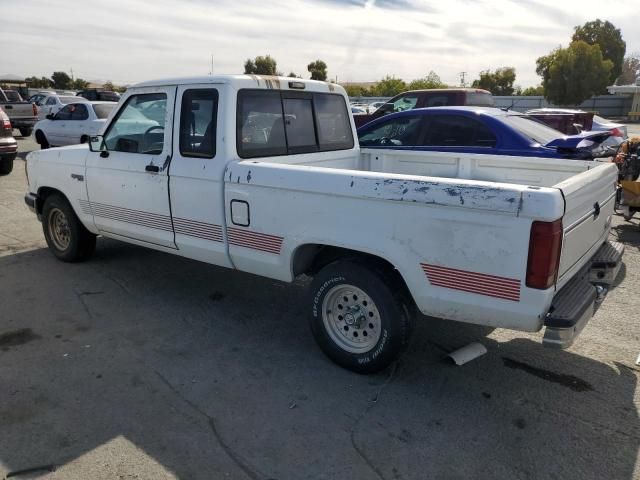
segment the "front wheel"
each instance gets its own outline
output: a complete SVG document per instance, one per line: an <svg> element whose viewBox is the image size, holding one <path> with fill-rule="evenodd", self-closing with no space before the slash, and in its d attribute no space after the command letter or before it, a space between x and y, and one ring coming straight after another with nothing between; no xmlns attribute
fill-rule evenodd
<svg viewBox="0 0 640 480"><path fill-rule="evenodd" d="M356 260L337 260L326 266L315 276L310 288L311 312L311 328L317 342L326 355L339 365L359 373L372 373L382 370L395 361L408 342L410 331L410 314L403 296L397 293L400 289L391 280L393 276L383 268L367 265Z"/></svg>
<svg viewBox="0 0 640 480"><path fill-rule="evenodd" d="M42 131L38 130L35 134L35 138L37 143L41 146L41 149L48 149L50 146L46 137Z"/></svg>
<svg viewBox="0 0 640 480"><path fill-rule="evenodd" d="M43 217L42 221L44 236L49 248L58 259L67 262L74 262L86 260L93 254L96 244L96 236L87 230L77 217L71 206L65 198L57 194L53 194L46 199L43 208Z"/></svg>

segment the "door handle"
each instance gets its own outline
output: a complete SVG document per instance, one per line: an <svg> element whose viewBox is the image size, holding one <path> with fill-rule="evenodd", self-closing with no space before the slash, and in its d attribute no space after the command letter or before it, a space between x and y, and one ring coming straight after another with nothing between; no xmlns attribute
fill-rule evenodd
<svg viewBox="0 0 640 480"><path fill-rule="evenodd" d="M157 173L160 171L160 167L156 165L150 164L145 166L145 171L149 172L153 172Z"/></svg>

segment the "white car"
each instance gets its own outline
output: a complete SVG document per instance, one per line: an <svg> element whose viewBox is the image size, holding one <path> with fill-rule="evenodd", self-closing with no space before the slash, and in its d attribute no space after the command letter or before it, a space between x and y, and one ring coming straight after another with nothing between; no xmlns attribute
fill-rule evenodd
<svg viewBox="0 0 640 480"><path fill-rule="evenodd" d="M415 312L451 320L526 331L546 329L543 345L567 348L590 319L620 269L623 245L607 243L614 207L618 170L615 165L576 160L370 148L360 149L346 93L341 86L310 80L239 75L198 77L147 82L129 88L99 135L92 136L89 144L32 152L27 157L28 188L24 201L39 216L50 251L62 261L84 261L94 253L96 234L221 266L288 282L303 274L313 276L304 309L320 347L339 365L362 373L378 371L394 361L408 341ZM297 312L292 312L290 322L300 322Z"/></svg>
<svg viewBox="0 0 640 480"><path fill-rule="evenodd" d="M66 105L55 114L49 114L46 119L39 121L34 127L34 135L37 142L44 149L54 146L63 146L84 143L93 135L100 133L108 116L117 104L116 102L90 102L81 100Z"/></svg>
<svg viewBox="0 0 640 480"><path fill-rule="evenodd" d="M68 104L80 102L87 102L89 101L81 97L69 95L59 95L54 93L43 97L35 103L38 107L38 119L46 119L47 115L55 114L66 105Z"/></svg>

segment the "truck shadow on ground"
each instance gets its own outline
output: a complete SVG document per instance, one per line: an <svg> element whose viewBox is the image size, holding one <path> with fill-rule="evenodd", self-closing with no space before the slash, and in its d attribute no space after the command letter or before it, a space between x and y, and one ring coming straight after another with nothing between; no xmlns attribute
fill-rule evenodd
<svg viewBox="0 0 640 480"><path fill-rule="evenodd" d="M543 479L634 478L640 427L634 399L638 370L631 364L605 364L572 351L544 350L532 336L499 342L483 328L423 317L418 319L411 345L398 364L375 376L360 376L336 367L316 348L308 328L303 280L289 285L100 238L95 259L83 264L62 264L43 249L0 258L0 379L0 477L14 472L13 478L104 478L135 473L140 478L167 478L168 472L185 479L237 478L266 479L332 478ZM472 341L482 341L490 352L464 367L452 366L445 353Z"/></svg>

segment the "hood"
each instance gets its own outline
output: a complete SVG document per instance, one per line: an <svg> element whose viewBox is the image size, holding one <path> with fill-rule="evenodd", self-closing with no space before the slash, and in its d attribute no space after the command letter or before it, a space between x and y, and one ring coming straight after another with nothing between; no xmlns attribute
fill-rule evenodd
<svg viewBox="0 0 640 480"><path fill-rule="evenodd" d="M546 147L559 149L568 149L587 148L591 147L595 144L601 143L609 137L610 133L608 131L602 132L586 131L579 134L560 137L544 145Z"/></svg>

